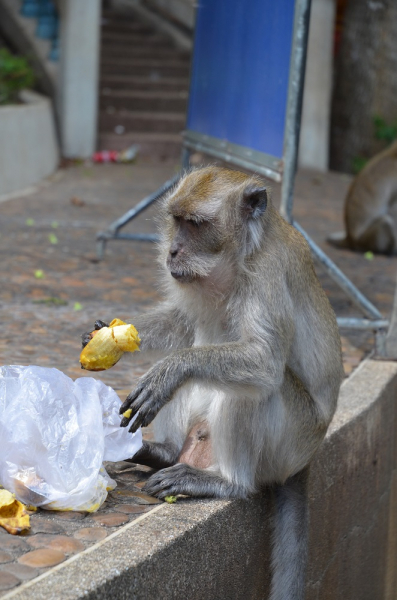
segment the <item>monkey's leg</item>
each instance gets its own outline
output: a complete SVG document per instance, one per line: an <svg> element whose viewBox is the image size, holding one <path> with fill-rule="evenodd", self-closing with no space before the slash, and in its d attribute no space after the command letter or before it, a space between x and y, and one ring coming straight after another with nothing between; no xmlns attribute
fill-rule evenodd
<svg viewBox="0 0 397 600"><path fill-rule="evenodd" d="M370 251L378 253L391 254L395 253L397 250L396 238L394 230L394 223L390 215L383 215L374 221L368 228L355 242L356 248L366 251Z"/></svg>
<svg viewBox="0 0 397 600"><path fill-rule="evenodd" d="M129 460L132 462L151 467L157 469L161 469L175 464L179 454L179 450L177 446L171 442L161 443L143 441L143 444L139 451Z"/></svg>
<svg viewBox="0 0 397 600"><path fill-rule="evenodd" d="M183 463L179 463L175 465L161 470L150 477L143 489L143 490L164 500L165 496L182 494L197 497L239 498L247 498L247 492L243 487L228 481L215 472L199 469Z"/></svg>

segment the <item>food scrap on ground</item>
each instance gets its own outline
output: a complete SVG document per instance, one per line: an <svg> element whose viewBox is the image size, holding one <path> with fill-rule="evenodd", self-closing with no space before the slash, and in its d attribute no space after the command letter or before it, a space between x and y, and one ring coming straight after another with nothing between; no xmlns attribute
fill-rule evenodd
<svg viewBox="0 0 397 600"><path fill-rule="evenodd" d="M25 505L18 501L12 493L4 489L0 489L0 526L13 535L18 534L30 528L30 518Z"/></svg>
<svg viewBox="0 0 397 600"><path fill-rule="evenodd" d="M177 500L177 496L175 496L169 495L171 496L167 496L163 499L168 503L175 503Z"/></svg>

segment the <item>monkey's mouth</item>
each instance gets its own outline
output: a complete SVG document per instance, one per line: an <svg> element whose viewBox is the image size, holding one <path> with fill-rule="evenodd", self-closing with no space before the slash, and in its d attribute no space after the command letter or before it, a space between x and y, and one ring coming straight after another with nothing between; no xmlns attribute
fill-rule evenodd
<svg viewBox="0 0 397 600"><path fill-rule="evenodd" d="M171 269L170 273L173 278L181 283L189 283L193 281L194 280L194 276L190 273L186 273L177 271L172 271Z"/></svg>

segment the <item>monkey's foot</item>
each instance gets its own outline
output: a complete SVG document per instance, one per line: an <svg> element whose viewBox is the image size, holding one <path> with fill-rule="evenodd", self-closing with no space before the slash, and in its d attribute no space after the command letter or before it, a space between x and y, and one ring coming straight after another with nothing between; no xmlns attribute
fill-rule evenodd
<svg viewBox="0 0 397 600"><path fill-rule="evenodd" d="M146 493L154 495L163 500L167 496L174 496L180 494L195 497L243 498L247 496L246 492L243 488L224 479L217 474L212 472L195 468L183 463L179 463L175 465L161 470L150 477L143 489Z"/></svg>
<svg viewBox="0 0 397 600"><path fill-rule="evenodd" d="M141 448L129 461L139 464L148 466L157 469L168 467L176 463L179 452L178 447L170 442L163 443L151 442L144 440Z"/></svg>

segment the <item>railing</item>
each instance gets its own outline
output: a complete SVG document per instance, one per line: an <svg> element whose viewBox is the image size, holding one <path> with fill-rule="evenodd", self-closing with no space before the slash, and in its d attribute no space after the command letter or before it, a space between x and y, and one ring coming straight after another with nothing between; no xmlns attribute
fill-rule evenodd
<svg viewBox="0 0 397 600"><path fill-rule="evenodd" d="M48 57L49 60L54 61L59 61L59 16L57 8L52 0L23 0L21 10L22 15L29 18L37 18L37 26L35 34L38 38L50 40L51 42L51 48Z"/></svg>

